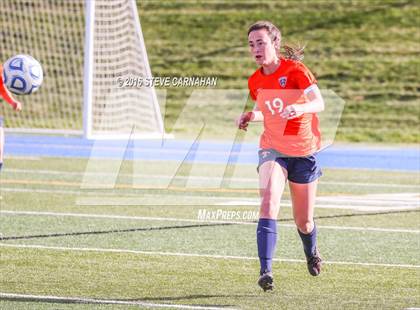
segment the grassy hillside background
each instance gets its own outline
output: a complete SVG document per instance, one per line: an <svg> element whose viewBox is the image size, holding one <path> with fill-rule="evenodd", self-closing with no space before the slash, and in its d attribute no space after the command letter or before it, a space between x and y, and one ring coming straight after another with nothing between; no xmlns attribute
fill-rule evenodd
<svg viewBox="0 0 420 310"><path fill-rule="evenodd" d="M258 20L269 20L278 25L283 34L283 42L307 44L304 63L316 74L321 89L330 89L344 99L346 103L336 139L340 141L352 141L398 143L420 143L419 121L420 109L420 2L416 0L396 0L392 1L368 0L342 1L322 0L242 1L236 0L196 1L138 0L137 4L151 66L154 76L209 76L218 78L217 89L247 90L247 77L257 68L248 52L246 31L249 25ZM4 61L13 55L27 53L40 60L44 69L44 82L39 91L32 95L19 97L25 107L21 113L16 113L6 104L0 104L0 115L4 115L6 127L82 130L83 82L84 0L54 0L8 0L0 2L0 60ZM181 113L194 89L190 88L167 88L165 119L166 130L179 136L183 133L196 133L202 119L206 122L207 138L230 139L228 132L234 132L233 120L240 112L239 104L230 98L224 103L209 104L200 99L192 110ZM253 124L245 137L255 138L260 134L261 126ZM173 126L180 115L183 120L182 126ZM120 111L116 117L119 121L126 116ZM120 5L106 2L111 8ZM122 74L118 70L115 74L115 79ZM126 62L126 55L119 58Z"/></svg>
<svg viewBox="0 0 420 310"><path fill-rule="evenodd" d="M420 143L419 117L420 113L419 77L420 63L420 2L416 1L364 1L138 1L138 7L153 74L157 76L218 76L217 88L247 88L247 78L256 68L248 53L246 32L249 25L260 19L269 20L278 25L282 32L284 42L307 44L304 62L316 75L321 88L332 89L347 102L337 135L337 140L344 141L393 142ZM181 88L169 88L166 116L167 128L174 122L192 90ZM215 116L224 114L222 110L212 112Z"/></svg>

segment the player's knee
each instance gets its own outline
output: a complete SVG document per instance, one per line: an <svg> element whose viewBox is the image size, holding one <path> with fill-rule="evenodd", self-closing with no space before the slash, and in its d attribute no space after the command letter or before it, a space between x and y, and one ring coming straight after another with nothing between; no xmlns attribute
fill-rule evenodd
<svg viewBox="0 0 420 310"><path fill-rule="evenodd" d="M263 199L261 203L260 213L260 217L263 218L276 219L278 214L279 208L278 203L275 202L269 199Z"/></svg>
<svg viewBox="0 0 420 310"><path fill-rule="evenodd" d="M308 234L312 232L314 225L313 221L303 220L297 220L296 223L296 225L300 232L301 232L304 234Z"/></svg>

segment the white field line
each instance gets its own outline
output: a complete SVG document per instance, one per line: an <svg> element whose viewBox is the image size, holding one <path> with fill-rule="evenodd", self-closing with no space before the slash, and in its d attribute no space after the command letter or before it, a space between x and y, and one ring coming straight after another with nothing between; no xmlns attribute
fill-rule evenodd
<svg viewBox="0 0 420 310"><path fill-rule="evenodd" d="M327 196L317 197L316 202L316 208L349 209L363 211L378 211L410 209L415 209L420 208L420 193L397 193L395 194L373 194L354 196L356 195L349 196L351 195ZM241 199L235 200L235 197L228 197L233 200L221 202L221 203L215 205L259 205L260 203L259 199ZM292 205L290 200L282 200L281 206L291 207Z"/></svg>
<svg viewBox="0 0 420 310"><path fill-rule="evenodd" d="M201 223L219 223L228 224L251 225L256 225L256 222L238 221L209 220L190 219L180 218L158 217L127 216L119 215L94 214L76 213L41 212L37 211L26 211L4 210L0 210L0 214L17 215L45 216L68 217L93 218L112 219L134 220L149 221L161 221L178 222ZM335 226L317 225L317 227L322 229L339 230L369 231L387 232L404 233L410 233L419 234L420 230L400 229L385 228L365 227L360 227L352 226L348 227L344 226ZM278 226L283 227L296 228L296 225L292 224L278 223Z"/></svg>
<svg viewBox="0 0 420 310"><path fill-rule="evenodd" d="M73 251L90 252L113 253L122 253L133 254L148 255L167 256L190 257L217 259L247 260L258 260L258 257L239 256L223 255L200 254L194 253L161 252L155 251L145 251L121 249L97 248L62 247L53 246L35 245L12 244L0 243L0 247L19 248L41 249L61 251ZM350 265L367 266L384 267L407 268L420 268L420 265L404 264L369 263L361 262L330 261L329 261L324 261L325 264L336 265ZM273 261L295 263L306 263L306 260L300 259L274 258Z"/></svg>
<svg viewBox="0 0 420 310"><path fill-rule="evenodd" d="M322 185L322 184L331 185L355 186L366 187L375 187L396 188L415 188L420 189L420 185L399 184L381 183L370 183L354 182L350 182L330 181L324 181L320 180L319 184Z"/></svg>
<svg viewBox="0 0 420 310"><path fill-rule="evenodd" d="M100 191L100 193L93 191L68 190L54 189L49 189L29 188L7 187L0 186L0 193L3 192L16 192L35 193L58 194L80 195L93 196L98 197L98 195L102 196L102 200L104 196L115 196L115 193L108 193L104 191ZM137 197L134 194L124 194L124 196L130 196Z"/></svg>
<svg viewBox="0 0 420 310"><path fill-rule="evenodd" d="M419 204L410 205L406 204L401 204L399 205L395 203L388 207L388 206L383 207L379 206L364 205L350 204L321 204L317 203L315 208L329 209L333 209L352 210L368 212L394 211L411 210L415 210L420 208ZM215 205L220 206L245 206L243 205L252 206L259 206L261 202L255 201L256 202L248 201L237 201L228 201L219 203L215 203ZM281 204L281 208L286 207L292 207L292 203L282 202ZM87 203L90 202L86 199L85 201L87 205L95 203ZM129 201L126 202L129 204Z"/></svg>
<svg viewBox="0 0 420 310"><path fill-rule="evenodd" d="M317 202L333 202L348 203L363 202L364 204L381 205L387 204L388 205L412 205L414 204L420 206L420 193L395 193L393 194L373 194L357 196L353 195L327 196L317 197ZM81 190L44 189L31 188L5 187L0 187L0 191L13 192L28 192L51 193L76 194L84 195L89 194L101 196L108 193L102 191L98 192L92 191L89 192ZM182 195L183 198L219 200L225 200L229 199L238 200L243 203L259 204L259 199L236 197L228 196L230 197L200 196ZM150 194L143 195L140 197L146 197L151 198L156 197L156 195ZM134 194L124 194L124 196L130 196L133 198L139 197ZM282 200L282 203L291 204L290 200ZM108 195L115 195L113 192ZM165 197L169 197L171 195L165 195ZM157 188L163 190L166 188ZM178 198L181 196L173 196ZM227 204L232 204L231 202Z"/></svg>
<svg viewBox="0 0 420 310"><path fill-rule="evenodd" d="M216 307L196 306L190 305L168 304L162 304L152 303L140 301L127 301L121 300L99 299L92 298L74 297L69 297L42 295L17 294L13 293L6 293L0 292L0 300L3 298L15 299L20 301L25 300L31 301L36 300L40 302L63 302L67 303L102 304L129 305L135 305L150 308L160 308L183 309L212 310L233 309L235 308Z"/></svg>
<svg viewBox="0 0 420 310"><path fill-rule="evenodd" d="M368 207L365 205L391 205L401 207L420 207L420 199L414 196L420 195L416 193L406 193L404 197L400 195L395 197L383 196L383 199L378 199L382 196L371 197L371 195L355 196L331 196L317 197L317 202L343 203L339 208L345 208L352 209L353 205L346 207L346 204L353 204L361 201L364 205L361 207ZM19 192L52 193L66 194L89 195L96 196L100 195L99 200L104 195L114 196L115 199L122 199L113 193L107 193L103 191L99 193L94 191L88 192L77 190L45 189L34 189L10 187L1 187L0 191L9 192ZM200 196L182 195L182 198L188 198L200 200L224 200L224 202L214 205L259 205L260 203L259 199L236 197L218 197ZM152 198L157 196L150 194L139 197L134 194L124 194L124 197L130 196L134 203L136 198L140 203L143 198ZM282 200L281 205L284 206L291 206L291 200ZM180 196L176 196L164 195L165 198L171 197L180 198ZM322 208L323 205L318 205L316 206ZM336 207L332 203L331 207ZM324 205L326 209L329 205ZM225 201L230 198L232 200Z"/></svg>
<svg viewBox="0 0 420 310"><path fill-rule="evenodd" d="M316 206L323 208L328 208L328 206L335 208L337 205L333 203L340 203L340 208L350 209L357 206L369 208L381 208L385 205L393 206L399 209L402 207L420 207L420 201L413 200L413 201L408 200L408 201L401 200L399 201L374 200L370 201L369 200L357 199L351 200L350 198L346 199L346 198L341 199L338 195L333 198L323 199L319 196L316 200ZM232 200L219 203L223 205L241 204L241 203L249 205L259 205L260 203L259 199L248 199L246 200L237 200L239 201ZM281 206L291 206L291 202L288 200L281 200ZM329 204L319 204L323 202ZM228 197L234 199L236 197ZM358 205L358 203L362 203L362 205ZM227 200L226 196L224 199Z"/></svg>
<svg viewBox="0 0 420 310"><path fill-rule="evenodd" d="M63 194L76 195L81 194L81 190L71 190L51 189L43 189L27 188L9 187L5 187L1 186L0 188L0 192L12 192L33 193L40 193L55 194ZM94 192L91 193L83 192L83 194L94 194L98 195L98 193L94 193ZM101 193L101 195L105 195L107 193Z"/></svg>
<svg viewBox="0 0 420 310"><path fill-rule="evenodd" d="M349 202L347 201L354 202L361 201L364 203L380 204L411 203L415 203L420 204L420 193L397 193L393 194L372 194L356 196L354 195L330 196L317 197L317 202L326 202L330 201L337 202Z"/></svg>
<svg viewBox="0 0 420 310"><path fill-rule="evenodd" d="M352 210L368 212L394 211L410 210L414 210L419 209L420 205L407 206L409 205L404 205L389 207L381 207L366 205L336 205L332 204L324 205L318 204L317 203L316 208L331 209L335 209Z"/></svg>
<svg viewBox="0 0 420 310"><path fill-rule="evenodd" d="M256 199L237 197L219 197L197 196L174 196L164 195L165 201L160 196L158 200L156 195L147 195L137 196L134 194L128 194L123 197L117 196L113 193L99 192L83 192L75 190L47 189L31 189L8 187L1 187L0 192L19 192L42 193L49 193L75 195L80 196L77 200L77 205L94 206L100 205L105 206L124 205L128 206L135 205L151 205L156 206L168 204L168 199L172 197L170 204L184 206L190 205L198 206L202 204L208 206L212 205L221 207L252 206L260 206L260 199ZM345 196L335 196L331 197L318 197L317 201L329 202L325 204L317 203L316 208L331 209L354 210L364 212L399 211L404 210L414 210L420 208L420 202L415 198L407 198L407 200L400 198L395 201L389 201L390 197L383 200L370 200L366 195L366 201L355 196L350 196L343 198ZM284 200L280 203L282 208L292 206L290 200ZM333 202L340 202L343 204L333 204ZM107 196L106 201L102 196ZM194 200L184 200L190 198ZM82 194L87 196L80 197ZM362 201L363 205L359 205ZM378 204L382 206L374 206ZM225 201L217 202L221 200Z"/></svg>
<svg viewBox="0 0 420 310"><path fill-rule="evenodd" d="M156 198L152 199L145 197L109 197L105 201L103 197L83 197L77 200L77 205L92 206L112 206L117 205L122 206L143 205L164 206L169 204L175 206L217 206L224 207L228 206L232 207L241 206L259 206L260 204L259 200L251 201L247 200L247 201L242 200L234 201L215 202L211 200L183 200L179 198L175 200L168 200L170 197L165 197L166 201L161 198L157 199ZM392 211L397 210L397 211L406 210L418 209L420 206L416 205L398 205L379 207L380 206L360 205L317 204L315 208L332 209L352 210L368 212ZM283 202L280 207L291 207L291 203Z"/></svg>
<svg viewBox="0 0 420 310"><path fill-rule="evenodd" d="M110 173L100 172L94 172L96 173L88 172L62 171L56 170L46 170L24 169L17 169L12 168L4 170L7 172L29 174L59 175L62 176L64 175L73 176L95 175L101 177L111 175L115 175ZM369 183L353 182L331 181L322 181L321 179L320 184L349 186L372 187L399 188L415 188L420 189L420 185L399 184L383 183ZM120 173L119 176L126 177L140 178L149 179L160 179L164 180L173 179L173 176L164 175L160 175L152 174L154 175L144 174L134 174ZM222 180L222 177L190 176L176 176L176 179L185 179L209 181L216 180ZM258 180L257 176L254 178L230 178L229 180L233 182L242 183L246 183L257 184Z"/></svg>

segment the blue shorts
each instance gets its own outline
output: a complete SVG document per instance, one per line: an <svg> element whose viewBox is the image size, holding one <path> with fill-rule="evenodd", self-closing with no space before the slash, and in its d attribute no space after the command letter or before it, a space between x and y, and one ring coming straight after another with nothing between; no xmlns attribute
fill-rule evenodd
<svg viewBox="0 0 420 310"><path fill-rule="evenodd" d="M0 128L3 127L3 118L4 117L0 116Z"/></svg>
<svg viewBox="0 0 420 310"><path fill-rule="evenodd" d="M259 161L258 168L264 163L268 161L274 161L287 170L288 174L288 180L289 180L295 183L305 184L313 182L321 176L322 172L319 166L315 155L311 155L303 157L287 157L273 149L261 149L258 153L259 157Z"/></svg>

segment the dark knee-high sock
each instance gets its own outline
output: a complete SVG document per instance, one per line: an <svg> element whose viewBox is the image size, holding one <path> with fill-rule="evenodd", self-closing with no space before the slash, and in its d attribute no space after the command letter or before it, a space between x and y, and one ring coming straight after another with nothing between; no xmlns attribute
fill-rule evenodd
<svg viewBox="0 0 420 310"><path fill-rule="evenodd" d="M306 234L302 233L298 228L298 232L302 241L305 254L308 258L314 255L316 250L317 240L317 229L315 223L314 224L313 231L308 234Z"/></svg>
<svg viewBox="0 0 420 310"><path fill-rule="evenodd" d="M260 261L260 267L261 265L260 273L267 271L272 272L272 259L274 255L276 245L277 237L277 225L276 220L270 219L264 219L260 218L258 223L257 230L257 238L258 254Z"/></svg>
<svg viewBox="0 0 420 310"><path fill-rule="evenodd" d="M2 169L3 162L0 162L0 172Z"/></svg>

